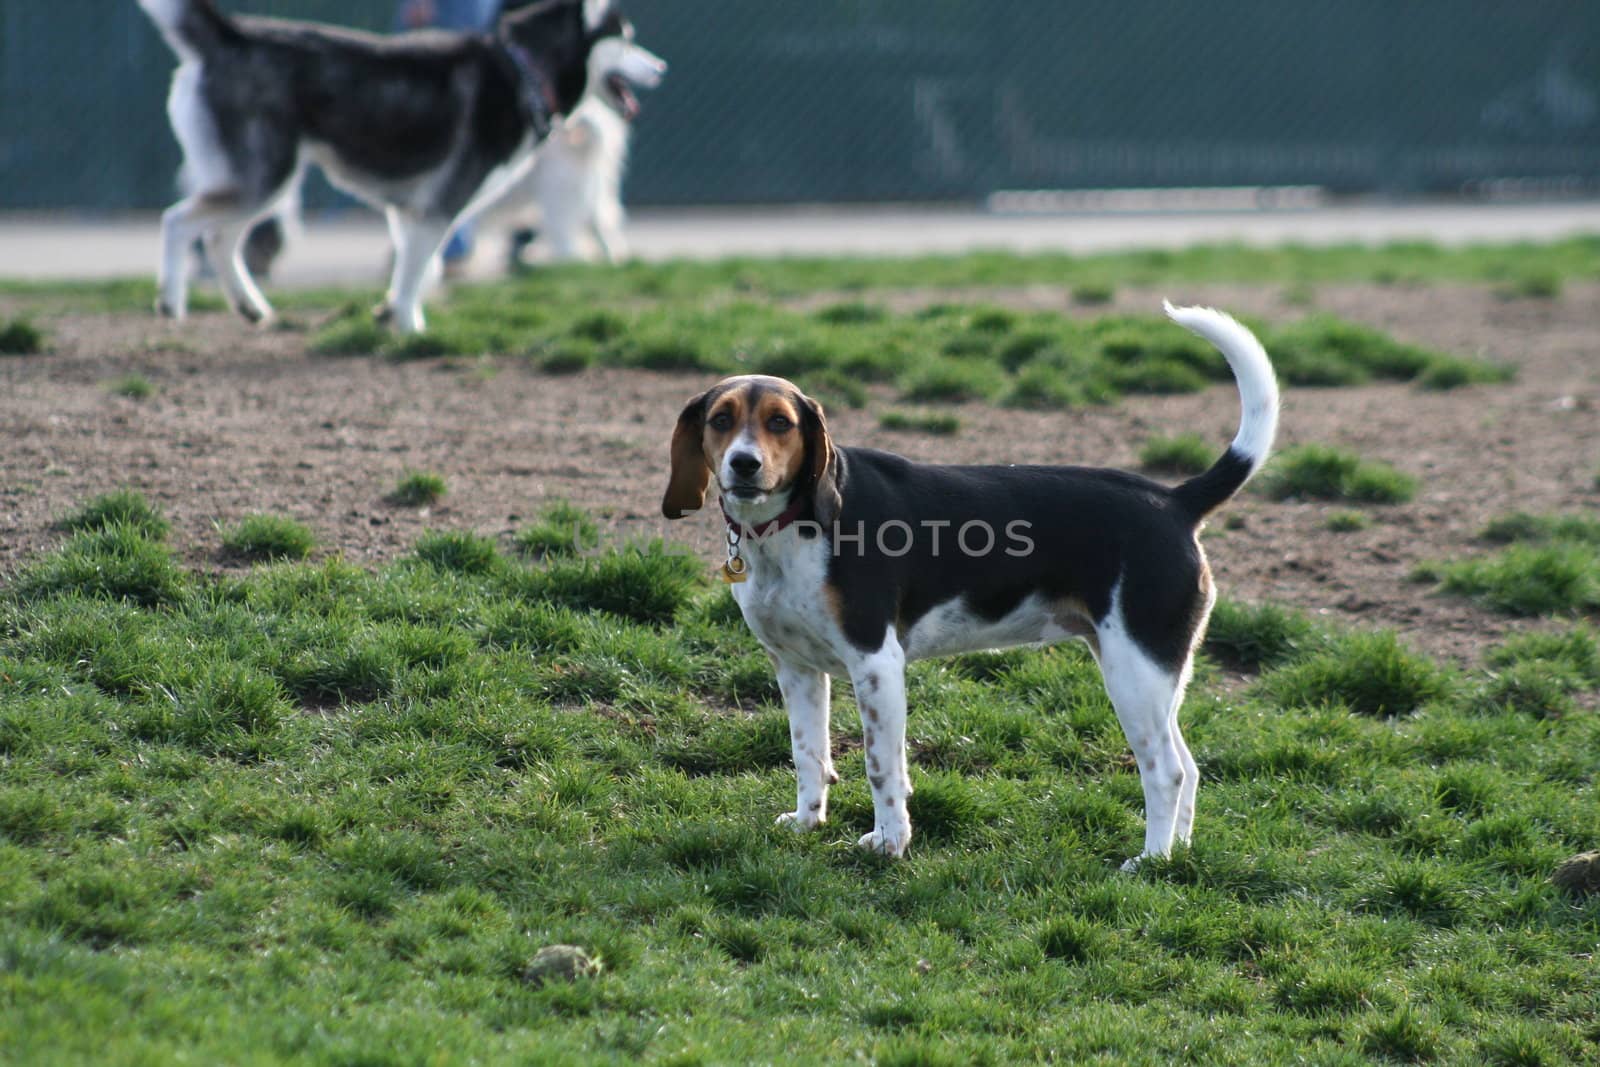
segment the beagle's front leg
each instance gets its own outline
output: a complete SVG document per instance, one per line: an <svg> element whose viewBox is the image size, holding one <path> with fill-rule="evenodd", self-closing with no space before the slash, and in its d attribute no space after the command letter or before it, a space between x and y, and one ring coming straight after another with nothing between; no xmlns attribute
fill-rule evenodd
<svg viewBox="0 0 1600 1067"><path fill-rule="evenodd" d="M875 829L857 842L861 848L893 857L905 855L912 833L907 803L911 791L906 756L906 727L905 656L892 632L878 651L852 665L851 676L862 723L864 755L874 806Z"/></svg>
<svg viewBox="0 0 1600 1067"><path fill-rule="evenodd" d="M828 787L838 781L831 757L830 722L830 679L826 673L785 663L779 660L777 677L789 718L793 758L797 779L797 801L795 811L778 815L777 824L788 826L798 832L814 829L826 820Z"/></svg>

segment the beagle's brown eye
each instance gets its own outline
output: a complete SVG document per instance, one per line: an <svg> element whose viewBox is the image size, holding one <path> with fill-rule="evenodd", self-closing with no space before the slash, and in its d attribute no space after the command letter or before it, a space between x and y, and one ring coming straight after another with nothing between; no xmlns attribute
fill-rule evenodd
<svg viewBox="0 0 1600 1067"><path fill-rule="evenodd" d="M775 415L770 418L767 423L767 429L774 434L780 434L785 433L793 427L793 421L782 415Z"/></svg>
<svg viewBox="0 0 1600 1067"><path fill-rule="evenodd" d="M711 428L719 432L725 432L732 428L733 419L730 413L724 410L717 413L708 421Z"/></svg>

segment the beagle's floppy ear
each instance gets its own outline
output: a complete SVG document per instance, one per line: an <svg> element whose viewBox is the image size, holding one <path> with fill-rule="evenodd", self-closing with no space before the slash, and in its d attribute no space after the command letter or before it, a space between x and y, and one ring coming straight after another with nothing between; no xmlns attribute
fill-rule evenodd
<svg viewBox="0 0 1600 1067"><path fill-rule="evenodd" d="M817 522L826 529L833 527L842 506L842 498L837 482L838 465L822 407L819 403L807 397L802 397L802 425L807 453L806 476L813 488L813 507Z"/></svg>
<svg viewBox="0 0 1600 1067"><path fill-rule="evenodd" d="M708 391L690 400L678 417L670 445L671 466L668 485L662 503L663 514L669 519L677 519L703 506L711 472L704 455L703 432Z"/></svg>

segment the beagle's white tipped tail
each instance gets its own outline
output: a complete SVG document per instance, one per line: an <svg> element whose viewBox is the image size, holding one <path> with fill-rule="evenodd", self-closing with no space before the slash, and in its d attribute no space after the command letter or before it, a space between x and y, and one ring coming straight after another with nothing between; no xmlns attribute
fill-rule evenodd
<svg viewBox="0 0 1600 1067"><path fill-rule="evenodd" d="M1241 399L1242 412L1240 426L1228 450L1205 472L1173 489L1174 496L1198 521L1233 496L1266 461L1275 438L1279 411L1279 392L1272 366L1265 350L1252 332L1228 315L1207 307L1176 307L1164 301L1165 312L1175 322L1213 344L1220 351L1234 374Z"/></svg>

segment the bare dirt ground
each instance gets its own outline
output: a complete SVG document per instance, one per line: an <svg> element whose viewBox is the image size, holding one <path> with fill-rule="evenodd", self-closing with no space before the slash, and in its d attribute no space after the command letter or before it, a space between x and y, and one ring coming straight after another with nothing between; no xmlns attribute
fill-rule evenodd
<svg viewBox="0 0 1600 1067"><path fill-rule="evenodd" d="M565 498L602 516L614 537L661 537L690 545L712 563L722 534L712 513L670 524L658 516L668 438L682 402L708 384L708 375L605 370L551 378L515 358L445 359L405 363L308 355L302 332L259 332L219 312L174 325L142 315L76 315L42 320L53 340L46 355L0 358L0 574L62 540L56 520L93 496L120 487L138 488L174 521L173 541L192 567L225 570L216 527L258 510L289 515L311 526L322 554L373 564L404 555L424 528L468 528L505 541L554 498ZM1223 597L1283 603L1336 623L1395 628L1416 647L1468 663L1519 624L1408 580L1416 562L1485 552L1474 536L1487 519L1511 510L1588 512L1600 505L1600 286L1572 284L1558 300L1502 301L1484 287L1319 286L1314 305L1413 342L1514 364L1516 382L1433 393L1402 385L1285 390L1279 447L1309 442L1339 445L1421 477L1422 489L1410 504L1367 509L1375 520L1364 531L1329 533L1325 518L1345 505L1271 502L1247 491L1205 537ZM894 399L886 389L865 409L830 413L835 439L943 462L1058 462L1131 466L1148 437L1194 430L1225 446L1238 420L1237 396L1225 385L1191 396L1131 398L1113 408L1054 414L961 405L962 432L953 439L885 432L876 420ZM1122 291L1110 310L1152 312L1164 295L1287 322L1306 312L1284 304L1280 287L1217 285ZM396 506L385 498L409 468L443 474L450 492L431 510ZM1064 290L1034 288L981 295L985 300L1070 310ZM114 395L107 383L136 372L156 388L144 401ZM886 301L908 305L934 298L907 294ZM0 315L26 310L0 299Z"/></svg>

